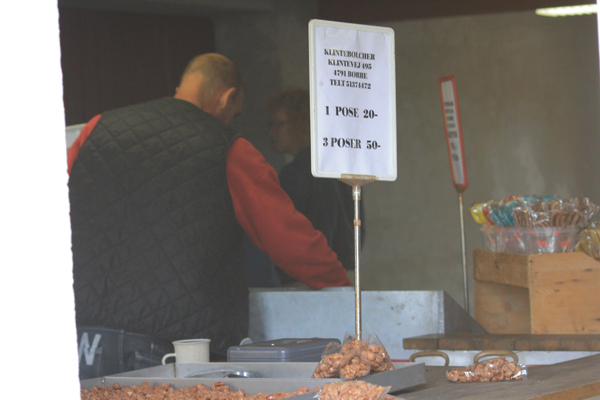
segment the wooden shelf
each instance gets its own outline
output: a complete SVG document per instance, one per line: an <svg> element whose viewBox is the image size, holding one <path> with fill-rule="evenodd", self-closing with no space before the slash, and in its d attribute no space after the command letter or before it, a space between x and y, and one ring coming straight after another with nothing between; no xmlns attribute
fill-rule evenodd
<svg viewBox="0 0 600 400"><path fill-rule="evenodd" d="M405 349L426 350L474 351L493 350L528 351L600 351L600 335L584 334L569 334L565 335L543 334L539 335L531 334L431 334L403 339L403 345Z"/></svg>
<svg viewBox="0 0 600 400"><path fill-rule="evenodd" d="M600 263L580 252L528 255L500 253L477 249L473 253L475 319L490 333L501 334L600 334Z"/></svg>

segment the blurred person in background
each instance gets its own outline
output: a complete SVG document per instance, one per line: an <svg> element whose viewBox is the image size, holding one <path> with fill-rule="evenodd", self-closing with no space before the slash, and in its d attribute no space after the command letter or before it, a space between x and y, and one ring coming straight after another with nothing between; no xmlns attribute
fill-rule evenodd
<svg viewBox="0 0 600 400"><path fill-rule="evenodd" d="M267 133L275 150L292 158L291 162L284 165L279 173L280 184L292 200L296 209L307 217L316 229L323 233L329 245L338 257L345 269L354 270L355 263L354 226L354 205L351 186L336 179L328 178L316 178L311 173L310 125L310 98L308 90L300 88L288 88L272 97L268 103L267 110L270 116L269 128ZM252 254L248 259L246 267L250 285L258 287L300 285L297 281L280 268L275 269L278 279L273 280L269 268L264 266L269 261L258 254L247 241L246 252ZM361 225L365 223L361 201ZM361 233L365 234L362 226Z"/></svg>

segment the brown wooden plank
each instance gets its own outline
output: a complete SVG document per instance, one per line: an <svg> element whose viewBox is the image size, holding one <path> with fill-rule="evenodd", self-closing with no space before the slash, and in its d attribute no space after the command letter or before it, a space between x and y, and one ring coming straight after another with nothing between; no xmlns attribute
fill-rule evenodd
<svg viewBox="0 0 600 400"><path fill-rule="evenodd" d="M530 255L530 288L529 292L531 312L531 332L542 334L579 334L600 333L600 275L600 263L581 253L574 253Z"/></svg>
<svg viewBox="0 0 600 400"><path fill-rule="evenodd" d="M474 280L475 309L475 319L487 332L495 334L516 334L531 333L529 303L529 291L525 288Z"/></svg>
<svg viewBox="0 0 600 400"><path fill-rule="evenodd" d="M408 338L404 338L403 343L405 349L426 350L491 350L496 349L518 351L600 351L600 335L586 335L572 334L560 335L546 334L542 335L536 334L434 334Z"/></svg>
<svg viewBox="0 0 600 400"><path fill-rule="evenodd" d="M571 335L567 337L562 337L560 340L560 346L561 350L574 351L600 351L600 335Z"/></svg>
<svg viewBox="0 0 600 400"><path fill-rule="evenodd" d="M515 339L515 350L532 351L600 351L600 335L590 335L568 334L561 335L551 334L540 335L534 334Z"/></svg>
<svg viewBox="0 0 600 400"><path fill-rule="evenodd" d="M514 350L514 338L509 336L502 336L492 335L494 336L484 337L474 339L474 348L484 350Z"/></svg>
<svg viewBox="0 0 600 400"><path fill-rule="evenodd" d="M531 344L532 338L527 335L519 335L517 338L516 336L513 342L514 350L515 351L530 351Z"/></svg>
<svg viewBox="0 0 600 400"><path fill-rule="evenodd" d="M562 350L560 346L560 339L555 335L547 335L550 336L545 338L538 335L535 339L530 340L529 347L529 351L558 351Z"/></svg>
<svg viewBox="0 0 600 400"><path fill-rule="evenodd" d="M509 335L512 337L513 341L513 351L522 351L529 350L529 343L534 335L528 334L520 334L516 335Z"/></svg>
<svg viewBox="0 0 600 400"><path fill-rule="evenodd" d="M526 288L528 288L528 255L503 253L493 252L480 249L473 250L473 269L474 279L484 281Z"/></svg>
<svg viewBox="0 0 600 400"><path fill-rule="evenodd" d="M434 350L438 349L439 346L438 341L439 338L444 336L444 334L432 334L409 338L403 338L403 345L404 349Z"/></svg>
<svg viewBox="0 0 600 400"><path fill-rule="evenodd" d="M475 344L475 335L451 335L439 339L439 349L465 350L469 350L473 348Z"/></svg>
<svg viewBox="0 0 600 400"><path fill-rule="evenodd" d="M512 350L514 340L512 335L486 334L450 334L438 339L439 349L446 350Z"/></svg>

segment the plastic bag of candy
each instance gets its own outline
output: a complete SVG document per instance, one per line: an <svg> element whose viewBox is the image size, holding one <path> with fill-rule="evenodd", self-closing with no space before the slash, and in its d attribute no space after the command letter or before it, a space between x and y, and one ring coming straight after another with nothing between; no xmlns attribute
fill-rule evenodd
<svg viewBox="0 0 600 400"><path fill-rule="evenodd" d="M351 380L384 371L393 370L394 368L388 353L376 334L363 334L362 340L357 339L356 335L346 333L343 345L333 343L327 346L323 353L321 361L313 374L312 378L341 378L345 380Z"/></svg>
<svg viewBox="0 0 600 400"><path fill-rule="evenodd" d="M595 223L590 223L587 227L580 232L578 237L578 241L575 247L576 250L584 253L598 261L600 261L600 228L597 227L598 222L593 222Z"/></svg>
<svg viewBox="0 0 600 400"><path fill-rule="evenodd" d="M522 380L527 378L527 370L524 365L520 365L513 361L508 361L503 357L499 357L479 362L463 368L453 368L447 371L446 375L448 380L459 383L490 382L507 381Z"/></svg>
<svg viewBox="0 0 600 400"><path fill-rule="evenodd" d="M503 227L525 227L529 228L567 227L583 228L597 211L597 206L588 199L582 196L568 200L561 200L549 195L539 196L532 195L524 196L514 196L507 197L500 201L490 201L473 205L470 210L474 220L479 224Z"/></svg>

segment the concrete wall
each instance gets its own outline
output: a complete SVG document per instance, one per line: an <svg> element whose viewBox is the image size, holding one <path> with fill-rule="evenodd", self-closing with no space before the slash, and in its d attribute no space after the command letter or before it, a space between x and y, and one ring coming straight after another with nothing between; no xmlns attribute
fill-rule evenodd
<svg viewBox="0 0 600 400"><path fill-rule="evenodd" d="M600 144L598 113L599 99L597 17L543 18L529 12L503 14L384 23L379 25L393 27L396 35L398 150L398 179L394 182L376 182L363 187L367 233L361 259L363 289L368 290L445 290L462 305L463 295L461 244L457 193L452 186L437 81L441 76L456 75L470 185L464 196L468 263L471 270L471 251L482 244L478 228L467 210L471 204L514 194L553 194L567 199L582 194L600 203L600 162L597 154ZM242 69L246 85L246 109L236 125L256 146L277 169L284 160L271 150L265 135L268 120L263 108L268 96L287 85L308 85L307 23L315 14L314 2L289 1L274 4L272 11L219 17L216 21L218 50L232 58Z"/></svg>
<svg viewBox="0 0 600 400"><path fill-rule="evenodd" d="M600 203L600 189L597 178L600 168L597 153L600 148L598 117L599 102L597 25L595 16L564 18L544 18L529 12L468 17L436 19L389 24L396 32L399 179L392 184L377 183L365 188L369 228L363 254L365 269L363 276L365 289L412 289L445 290L462 305L462 268L457 194L451 183L437 79L449 75L456 75L470 187L465 191L465 206L514 194L553 194L563 198L585 195ZM467 251L470 268L472 249L482 247L477 225L466 210Z"/></svg>
<svg viewBox="0 0 600 400"><path fill-rule="evenodd" d="M309 82L308 69L308 23L316 14L316 3L312 1L287 1L274 3L270 11L261 11L223 14L214 19L217 51L231 58L241 70L245 91L245 102L242 115L235 120L232 126L244 134L275 168L279 169L285 162L284 156L273 151L267 133L269 118L266 111L266 104L269 98L285 87L292 86L308 87Z"/></svg>

